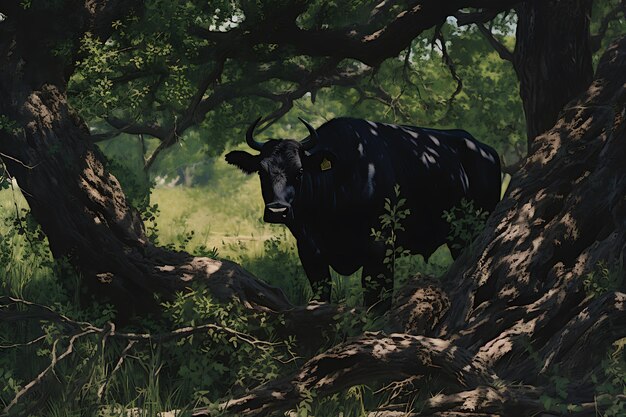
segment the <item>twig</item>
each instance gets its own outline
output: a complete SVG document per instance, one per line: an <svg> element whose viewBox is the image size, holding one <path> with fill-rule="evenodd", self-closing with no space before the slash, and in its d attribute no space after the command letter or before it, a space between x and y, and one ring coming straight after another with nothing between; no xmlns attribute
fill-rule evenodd
<svg viewBox="0 0 626 417"><path fill-rule="evenodd" d="M31 381L20 390L9 404L4 408L3 413L7 414L12 407L16 405L20 398L30 391L35 386L41 382L46 375L54 369L57 364L73 352L74 343L80 338L87 335L95 333L94 329L89 329L76 334L71 337L67 348L61 355L57 357L56 352L56 348L59 340L55 340L52 347L51 360L50 365L40 372L36 378Z"/></svg>
<svg viewBox="0 0 626 417"><path fill-rule="evenodd" d="M81 322L73 320L64 315L56 312L49 307L21 299L12 297L0 297L0 306L3 300L9 300L15 304L22 304L43 310L47 314L41 315L35 315L31 313L14 312L10 313L0 311L0 318L12 320L25 319L36 319L60 322L74 328L82 330L88 330L93 333L107 335L107 337L131 341L148 341L157 343L188 336L210 330L221 332L231 335L244 342L261 349L268 347L280 345L280 343L261 340L250 335L225 326L211 323L197 326L190 326L176 329L170 332L157 334L143 333L133 333L117 332L113 323L108 323L107 327L101 328L87 322Z"/></svg>
<svg viewBox="0 0 626 417"><path fill-rule="evenodd" d="M411 63L410 57L413 43L407 48L406 53L404 58L404 62L402 72L402 77L405 83L410 86L414 88L416 92L419 99L422 99L420 87L410 79L410 75L409 73L412 69L414 73L415 72Z"/></svg>
<svg viewBox="0 0 626 417"><path fill-rule="evenodd" d="M100 335L103 353L107 339L118 339L127 341L127 345L121 353L114 368L99 388L98 395L101 399L113 375L119 370L132 347L138 342L160 343L189 336L194 334L212 331L221 332L231 336L260 350L265 350L283 343L271 342L258 339L253 336L228 327L212 323L196 326L190 326L176 329L170 332L155 334L145 333L117 332L114 324L109 322L101 328L87 322L75 321L64 315L56 312L47 306L14 297L0 297L0 320L11 321L28 319L57 322L72 328L75 332L70 338L68 348L58 357L56 351L60 339L53 342L50 364L16 394L12 401L4 408L3 413L5 414L18 403L19 399L25 395L38 384L50 373L54 373L56 365L72 353L76 341L84 336L93 335ZM39 314L28 312L7 312L6 308L17 303L40 310ZM31 345L45 338L45 335L24 344L19 344L0 346L2 348L10 348Z"/></svg>
<svg viewBox="0 0 626 417"><path fill-rule="evenodd" d="M98 390L97 394L99 399L102 400L107 386L115 373L120 369L130 349L138 342L134 340L130 340L126 346L122 351L118 360L114 368L111 372L106 378Z"/></svg>
<svg viewBox="0 0 626 417"><path fill-rule="evenodd" d="M457 83L456 89L446 101L446 113L437 121L440 122L448 116L452 108L453 103L455 99L462 90L463 86L463 81L456 72L456 68L451 58L448 53L442 31L443 24L439 24L435 29L434 36L431 44L436 45L439 40L440 49L442 54L442 61L447 67L452 77Z"/></svg>
<svg viewBox="0 0 626 417"><path fill-rule="evenodd" d="M5 158L13 161L19 164L28 169L33 169L39 164L31 166L26 164L22 161L16 158L4 153L0 152L0 158Z"/></svg>
<svg viewBox="0 0 626 417"><path fill-rule="evenodd" d="M0 345L0 349L10 349L18 347L24 347L32 345L46 338L46 335L42 335L28 342L23 343L19 343L8 345Z"/></svg>
<svg viewBox="0 0 626 417"><path fill-rule="evenodd" d="M46 315L42 316L29 315L24 312L24 314L16 313L10 314L1 310L0 311L0 317L4 320L12 320L28 318L47 320L61 322L68 325L73 328L84 329L88 328L94 330L97 332L102 330L87 322L82 322L73 320L62 314L55 311L47 306L14 297L6 296L0 298L0 307L7 307L11 304L6 303L7 300L14 304L22 304L30 307L34 307L42 310L46 312Z"/></svg>

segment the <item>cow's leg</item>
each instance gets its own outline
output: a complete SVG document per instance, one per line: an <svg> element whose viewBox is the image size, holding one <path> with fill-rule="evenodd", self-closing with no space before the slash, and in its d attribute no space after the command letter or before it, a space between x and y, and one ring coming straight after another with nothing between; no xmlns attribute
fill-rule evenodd
<svg viewBox="0 0 626 417"><path fill-rule="evenodd" d="M302 244L298 240L298 251L301 262L311 286L313 294L313 298L325 302L330 302L331 294L331 280L328 262L324 260L319 250L314 245L308 244Z"/></svg>
<svg viewBox="0 0 626 417"><path fill-rule="evenodd" d="M310 283L313 294L313 299L315 299L326 302L330 302L331 296L331 283L332 285L328 264L317 263L316 261L304 261L301 257L302 264Z"/></svg>
<svg viewBox="0 0 626 417"><path fill-rule="evenodd" d="M364 264L361 278L363 289L365 306L378 314L383 314L391 308L391 302L393 290L393 273L384 262L385 252L385 246L380 242L376 242L368 257L368 261Z"/></svg>

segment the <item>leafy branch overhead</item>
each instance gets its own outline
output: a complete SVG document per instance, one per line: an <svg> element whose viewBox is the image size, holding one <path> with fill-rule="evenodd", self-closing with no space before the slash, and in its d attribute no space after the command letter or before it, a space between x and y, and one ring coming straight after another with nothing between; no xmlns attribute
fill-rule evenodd
<svg viewBox="0 0 626 417"><path fill-rule="evenodd" d="M409 48L416 37L426 30L445 23L447 17L463 7L484 8L495 14L510 7L516 1L451 1L444 6L422 1L396 4L386 2L368 7L296 1L252 3L223 2L200 5L152 0L145 2L145 11L111 21L112 35L106 38L89 31L82 38L78 53L78 68L70 84L70 94L75 107L80 108L83 117L101 117L115 130L96 135L94 140L105 139L122 132L149 135L159 140L159 146L146 161L146 169L153 164L160 151L178 142L185 132L211 120L211 113L228 103L235 103L245 110L234 120L242 126L260 114L267 115L265 121L272 123L291 109L295 101L309 93L313 101L319 89L334 86L356 88L365 97L380 97L390 105L393 99L381 96L381 89L371 77L384 60L396 57Z"/></svg>

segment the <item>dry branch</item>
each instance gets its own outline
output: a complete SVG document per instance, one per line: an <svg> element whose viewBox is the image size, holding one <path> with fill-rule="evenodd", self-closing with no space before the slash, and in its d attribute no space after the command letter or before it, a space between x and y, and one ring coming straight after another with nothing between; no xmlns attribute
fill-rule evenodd
<svg viewBox="0 0 626 417"><path fill-rule="evenodd" d="M57 348L59 340L55 340L51 349L51 361L49 365L37 375L37 377L28 383L22 388L19 390L11 401L3 410L3 414L7 414L18 402L26 394L33 388L43 381L44 378L51 372L53 372L57 364L73 353L74 345L78 339L89 335L96 332L92 329L87 329L87 330L74 334L70 337L67 348L59 355L57 355Z"/></svg>
<svg viewBox="0 0 626 417"><path fill-rule="evenodd" d="M277 343L264 341L242 332L220 324L208 323L195 326L187 326L163 333L156 334L146 333L118 332L114 323L109 322L105 327L99 327L87 322L76 321L66 316L56 312L50 307L14 297L0 297L0 320L7 322L29 320L46 321L58 323L75 331L101 335L107 338L136 342L162 343L167 341L179 339L196 334L208 333L210 331L220 332L236 338L241 341L254 347L262 349L266 347L279 345ZM22 311L11 309L17 305L22 305L31 308L35 311ZM21 345L15 345L7 347L16 347ZM37 339L28 343L34 343Z"/></svg>

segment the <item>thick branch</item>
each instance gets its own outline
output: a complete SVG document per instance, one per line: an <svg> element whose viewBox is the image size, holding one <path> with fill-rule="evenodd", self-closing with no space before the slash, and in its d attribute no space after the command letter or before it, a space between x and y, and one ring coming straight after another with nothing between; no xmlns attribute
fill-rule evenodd
<svg viewBox="0 0 626 417"><path fill-rule="evenodd" d="M185 115L161 142L157 148L146 161L144 169L148 170L156 160L161 151L173 145L186 130L203 119L208 113L228 101L244 97L257 97L266 99L282 104L276 111L265 117L265 121L273 122L288 112L292 107L294 101L302 97L307 93L314 93L320 89L331 86L341 86L345 87L354 85L366 75L370 73L369 68L362 68L355 70L343 70L336 67L338 62L332 59L311 71L301 66L289 64L285 65L272 65L254 73L247 80L223 84L215 87L210 95L200 101L196 101L201 95L197 94L190 104ZM259 84L274 79L278 79L298 84L297 88L280 93L272 92L259 85ZM198 89L204 93L206 89L206 84Z"/></svg>
<svg viewBox="0 0 626 417"><path fill-rule="evenodd" d="M493 35L492 31L486 27L481 23L477 23L477 27L479 30L502 59L513 62L514 58L513 53Z"/></svg>
<svg viewBox="0 0 626 417"><path fill-rule="evenodd" d="M458 26L464 26L472 24L477 24L477 25L486 23L494 19L498 15L498 11L489 9L473 12L466 12L460 11L454 14Z"/></svg>
<svg viewBox="0 0 626 417"><path fill-rule="evenodd" d="M146 134L159 139L164 140L168 133L167 129L155 122L153 123L139 124L135 122L127 120L123 120L112 116L106 118L105 121L119 132L131 134ZM94 135L96 139L100 137L99 135Z"/></svg>
<svg viewBox="0 0 626 417"><path fill-rule="evenodd" d="M354 35L350 32L317 31L294 30L291 34L293 44L306 54L316 56L322 55L348 57L353 58L372 66L377 66L385 59L396 56L409 45L412 40L425 30L443 23L447 17L466 7L480 7L489 8L495 12L506 10L519 1L452 1L441 3L418 1L412 4L385 27L372 32Z"/></svg>
<svg viewBox="0 0 626 417"><path fill-rule="evenodd" d="M232 414L247 416L267 415L292 408L311 391L323 397L351 386L376 381L397 381L413 375L426 375L435 374L448 380L456 386L472 388L481 385L494 383L497 379L492 373L478 362L473 362L467 352L444 340L401 334L367 333L361 337L335 347L309 360L298 372L290 378L270 383L252 391L243 397L222 404L222 411ZM198 416L210 415L208 410L197 410L191 415Z"/></svg>

